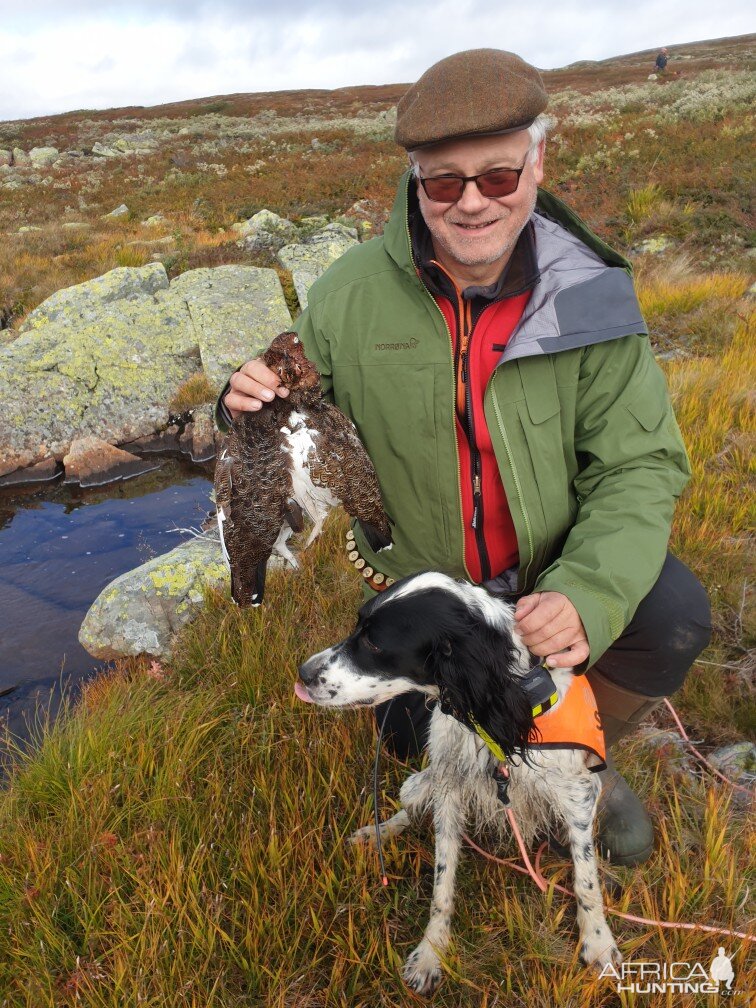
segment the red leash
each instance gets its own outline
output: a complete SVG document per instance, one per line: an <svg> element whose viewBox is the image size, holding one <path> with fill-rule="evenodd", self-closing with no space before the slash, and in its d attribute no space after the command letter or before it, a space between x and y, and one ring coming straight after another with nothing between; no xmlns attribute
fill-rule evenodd
<svg viewBox="0 0 756 1008"><path fill-rule="evenodd" d="M464 833L463 838L468 845L486 859L530 876L541 891L546 893L549 884L540 871L540 862L543 851L548 845L544 842L539 848L535 856L535 867L531 863L526 848L511 808L507 808L506 812L520 851L525 867L512 860L501 859L485 851L476 844ZM722 934L756 942L756 935L707 925L662 921L636 916L606 907L607 912L632 922L672 929L698 930L710 933ZM719 772L692 744L669 700L665 699L666 704L673 716L683 738L698 758L720 778L732 787L750 794L749 789L735 783ZM556 883L551 883L554 889L574 898L574 893L567 888ZM502 768L501 772L508 777L508 769Z"/></svg>

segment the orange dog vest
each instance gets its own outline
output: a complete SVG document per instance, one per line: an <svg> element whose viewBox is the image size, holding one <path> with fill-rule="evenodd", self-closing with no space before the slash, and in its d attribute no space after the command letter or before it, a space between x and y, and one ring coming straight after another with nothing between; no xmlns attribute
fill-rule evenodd
<svg viewBox="0 0 756 1008"><path fill-rule="evenodd" d="M567 692L558 705L538 716L535 723L537 731L531 735L529 746L534 749L561 748L578 748L586 750L593 758L589 763L589 770L598 772L606 768L606 748L601 722L593 692L585 675L574 678Z"/></svg>

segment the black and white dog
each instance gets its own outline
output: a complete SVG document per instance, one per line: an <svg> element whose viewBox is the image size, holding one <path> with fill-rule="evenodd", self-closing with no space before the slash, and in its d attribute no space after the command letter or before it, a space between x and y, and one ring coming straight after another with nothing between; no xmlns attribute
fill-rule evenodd
<svg viewBox="0 0 756 1008"><path fill-rule="evenodd" d="M356 628L347 639L311 657L301 666L295 690L299 698L327 707L377 704L416 689L436 700L431 721L428 768L410 776L399 791L403 809L379 827L383 838L399 834L413 816L431 807L435 826L435 874L430 920L421 942L408 958L403 969L404 980L416 993L431 994L441 979L440 957L449 943L456 870L466 820L505 827L507 820L493 773L499 762L475 728L481 728L510 758L510 802L526 840L560 822L566 827L573 863L582 960L599 968L622 960L604 915L592 834L600 781L588 768L585 752L572 748L528 749L528 738L535 726L530 699L520 683L529 671L529 655L514 631L512 607L479 588L435 572L405 578L362 606ZM556 670L551 674L561 702L573 678L571 671ZM370 838L373 826L360 829L352 839Z"/></svg>

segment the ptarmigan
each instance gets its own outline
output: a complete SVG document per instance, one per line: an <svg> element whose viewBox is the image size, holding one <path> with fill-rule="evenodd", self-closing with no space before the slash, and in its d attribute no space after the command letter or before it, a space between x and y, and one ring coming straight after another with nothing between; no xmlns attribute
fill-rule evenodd
<svg viewBox="0 0 756 1008"><path fill-rule="evenodd" d="M319 534L329 510L341 503L349 514L358 519L372 550L391 547L390 521L383 508L379 484L372 463L351 421L339 410L322 398L318 371L306 357L297 334L286 331L275 338L261 358L291 392L287 398L277 397L256 412L245 412L235 420L218 455L215 473L217 517L224 554L231 570L232 597L239 606L258 606L263 600L266 564L274 552L296 567L298 562L286 545L291 533L303 530L305 513L313 524L306 546Z"/></svg>

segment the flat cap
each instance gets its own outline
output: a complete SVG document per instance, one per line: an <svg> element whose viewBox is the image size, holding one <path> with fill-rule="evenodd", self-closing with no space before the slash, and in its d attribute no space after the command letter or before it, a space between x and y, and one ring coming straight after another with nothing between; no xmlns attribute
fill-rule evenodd
<svg viewBox="0 0 756 1008"><path fill-rule="evenodd" d="M409 151L447 140L486 135L507 134L527 128L547 105L548 99L539 71L511 52L485 48L456 53L432 65L398 102L395 141Z"/></svg>

